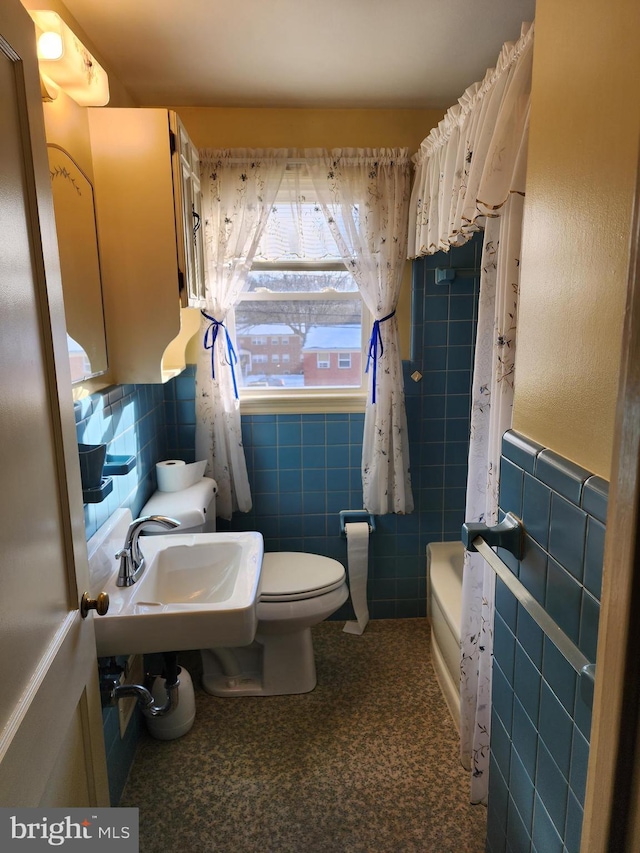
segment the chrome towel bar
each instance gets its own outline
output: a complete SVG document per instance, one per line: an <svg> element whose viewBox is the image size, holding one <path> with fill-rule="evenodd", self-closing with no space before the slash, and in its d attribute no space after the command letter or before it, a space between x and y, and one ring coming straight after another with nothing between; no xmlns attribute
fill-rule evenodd
<svg viewBox="0 0 640 853"><path fill-rule="evenodd" d="M576 672L579 676L581 697L587 705L592 706L595 675L595 664L590 662L582 652L562 630L552 618L494 551L482 535L477 535L469 541L468 532L474 525L464 524L462 537L466 550L479 552L485 560L526 611ZM514 518L522 534L524 532L520 521L513 514L508 514L511 518L509 526L513 525ZM485 528L491 539L493 533L505 523L492 528ZM494 547L499 545L495 542Z"/></svg>

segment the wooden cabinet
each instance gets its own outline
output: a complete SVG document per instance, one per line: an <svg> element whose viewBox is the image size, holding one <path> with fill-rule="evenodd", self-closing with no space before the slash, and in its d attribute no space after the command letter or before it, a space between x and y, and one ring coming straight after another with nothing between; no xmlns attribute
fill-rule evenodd
<svg viewBox="0 0 640 853"><path fill-rule="evenodd" d="M153 383L165 381L185 368L184 349L197 328L194 312L185 311L187 305L199 306L204 294L202 239L203 226L200 220L199 170L197 152L173 110L150 108L89 108L88 113L94 177L96 214L103 282L109 358L113 382L121 383Z"/></svg>

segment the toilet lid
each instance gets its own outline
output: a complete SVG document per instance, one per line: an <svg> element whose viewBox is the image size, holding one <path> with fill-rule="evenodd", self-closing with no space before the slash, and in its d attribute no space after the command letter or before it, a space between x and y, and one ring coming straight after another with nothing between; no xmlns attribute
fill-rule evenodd
<svg viewBox="0 0 640 853"><path fill-rule="evenodd" d="M299 552L276 552L264 554L262 566L260 601L276 601L299 600L314 597L331 591L342 585L345 580L345 571L343 565L336 560L324 556Z"/></svg>

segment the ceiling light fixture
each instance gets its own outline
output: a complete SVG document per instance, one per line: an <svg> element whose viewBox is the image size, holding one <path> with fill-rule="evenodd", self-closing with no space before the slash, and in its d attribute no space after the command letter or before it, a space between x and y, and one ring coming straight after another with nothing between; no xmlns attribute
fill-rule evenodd
<svg viewBox="0 0 640 853"><path fill-rule="evenodd" d="M46 100L53 100L57 94L55 86L62 90L81 106L105 106L109 100L109 86L106 72L56 12L41 10L30 10L29 12L36 25L38 61Z"/></svg>

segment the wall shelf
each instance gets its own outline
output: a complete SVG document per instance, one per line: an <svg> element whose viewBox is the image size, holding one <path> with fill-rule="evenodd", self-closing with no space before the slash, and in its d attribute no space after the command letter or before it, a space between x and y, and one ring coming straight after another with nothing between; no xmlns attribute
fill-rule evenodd
<svg viewBox="0 0 640 853"><path fill-rule="evenodd" d="M127 474L136 467L136 456L116 455L107 454L103 469L103 473L108 476L121 476Z"/></svg>
<svg viewBox="0 0 640 853"><path fill-rule="evenodd" d="M102 478L101 486L82 490L83 498L83 502L86 504L102 502L113 490L113 480L110 478Z"/></svg>

